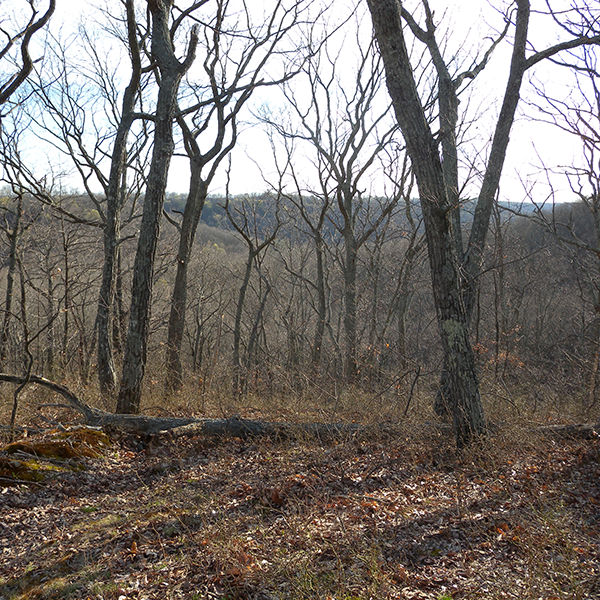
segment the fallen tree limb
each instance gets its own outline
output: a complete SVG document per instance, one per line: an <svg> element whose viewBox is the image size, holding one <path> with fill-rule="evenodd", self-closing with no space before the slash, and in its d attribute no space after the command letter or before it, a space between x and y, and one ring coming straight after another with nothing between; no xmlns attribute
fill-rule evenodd
<svg viewBox="0 0 600 600"><path fill-rule="evenodd" d="M587 440L600 438L600 423L596 424L582 424L564 425L542 426L536 428L536 430L545 435L562 438L585 439Z"/></svg>
<svg viewBox="0 0 600 600"><path fill-rule="evenodd" d="M189 424L198 420L191 418L173 418L151 417L136 415L127 415L111 413L91 407L80 399L66 387L40 376L30 375L29 383L37 384L50 389L62 395L69 405L83 416L87 425L100 427L111 426L149 434L158 432ZM0 381L21 385L25 378L0 373Z"/></svg>
<svg viewBox="0 0 600 600"><path fill-rule="evenodd" d="M113 427L145 435L159 434L167 431L177 437L189 435L228 435L238 437L257 437L261 436L294 437L301 434L310 435L322 438L327 438L344 435L351 435L366 428L355 424L324 424L320 423L295 425L284 423L272 423L242 419L235 417L227 419L208 419L165 417L155 417L109 413L89 406L66 387L40 376L30 375L29 383L41 385L62 395L69 405L84 417L86 425L98 427ZM0 373L0 381L21 385L25 380L21 377Z"/></svg>
<svg viewBox="0 0 600 600"><path fill-rule="evenodd" d="M97 415L104 414L108 414L103 411L90 407L64 386L40 376L35 375L31 375L27 378L6 374L0 373L0 381L11 383L18 385L22 385L27 382L41 385L50 389L60 394L66 399L70 406L77 410L85 417L86 421L93 418Z"/></svg>
<svg viewBox="0 0 600 600"><path fill-rule="evenodd" d="M367 431L368 427L356 424L338 423L320 423L298 424L282 423L248 420L237 417L218 419L181 418L173 417L154 417L138 415L115 414L91 407L80 399L66 387L40 376L31 375L28 383L41 385L58 393L67 401L68 405L80 413L84 418L86 425L98 427L118 428L143 435L152 435L168 432L175 437L199 435L224 436L231 436L244 438L266 436L282 438L292 438L304 435L321 439L327 439L353 435ZM542 426L533 429L545 435L563 438L592 439L600 437L600 424L589 424ZM0 373L0 381L21 385L27 380L22 377ZM429 424L436 427L451 429L450 425L438 424Z"/></svg>
<svg viewBox="0 0 600 600"><path fill-rule="evenodd" d="M171 429L170 434L175 437L198 435L228 435L243 438L267 436L286 439L304 436L326 439L350 436L366 431L367 427L355 424L337 423L320 423L298 424L282 423L247 420L236 416L226 419L200 419L188 424Z"/></svg>

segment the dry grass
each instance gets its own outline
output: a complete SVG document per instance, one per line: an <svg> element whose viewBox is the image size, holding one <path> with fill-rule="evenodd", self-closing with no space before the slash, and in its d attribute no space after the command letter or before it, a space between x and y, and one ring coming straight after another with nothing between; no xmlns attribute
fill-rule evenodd
<svg viewBox="0 0 600 600"><path fill-rule="evenodd" d="M600 441L558 442L538 437L527 427L532 419L514 393L510 402L492 400L487 412L505 425L480 447L457 453L447 432L424 424L431 419L426 386L412 399L406 416L406 389L361 396L355 391L306 389L301 403L278 396L249 397L236 404L213 393L201 397L195 388L166 400L158 387L145 396L148 413L188 413L295 421L393 422L393 431L321 444L313 440L287 442L229 439L145 440L123 435L101 459L86 459L87 472L61 473L41 486L7 487L0 495L0 600L61 599L109 600L181 598L190 599L429 599L470 598L535 600L599 598L600 594ZM40 399L33 389L23 401L21 414L27 414ZM558 411L548 411L540 421L558 421ZM66 419L58 408L51 417Z"/></svg>

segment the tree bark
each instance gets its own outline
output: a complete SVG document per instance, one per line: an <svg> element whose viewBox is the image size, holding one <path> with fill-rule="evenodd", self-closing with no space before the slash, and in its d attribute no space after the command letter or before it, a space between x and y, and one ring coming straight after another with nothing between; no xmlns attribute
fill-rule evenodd
<svg viewBox="0 0 600 600"><path fill-rule="evenodd" d="M120 236L121 220L120 216L125 202L125 187L127 148L128 135L134 120L134 114L136 99L141 77L141 62L138 44L133 0L126 1L129 50L131 55L132 71L130 80L123 97L121 117L117 131L111 161L107 193L106 221L103 234L104 252L104 260L96 320L98 347L98 374L101 395L110 395L115 391L117 382L113 356L111 320Z"/></svg>
<svg viewBox="0 0 600 600"><path fill-rule="evenodd" d="M169 22L172 0L147 0L152 17L152 53L160 71L160 81L155 118L154 146L147 185L137 250L135 259L130 313L121 384L117 404L117 413L139 413L143 378L146 364L154 264L169 168L174 149L173 126L179 86L182 78L193 62L198 41L198 30L193 28L186 58L182 63L176 58L169 28Z"/></svg>
<svg viewBox="0 0 600 600"><path fill-rule="evenodd" d="M201 177L201 165L191 159L191 177L188 197L181 226L179 245L177 256L177 271L172 296L168 328L166 388L169 393L183 386L183 370L181 358L181 351L185 321L187 294L187 273L193 245L199 221L208 191L206 184Z"/></svg>
<svg viewBox="0 0 600 600"><path fill-rule="evenodd" d="M417 183L424 220L434 296L439 329L450 376L450 395L457 446L463 447L485 433L485 424L473 354L469 338L468 321L463 300L451 216L452 206L448 197L443 170L436 141L427 122L418 93L404 38L399 4L394 0L368 0L376 36L385 67L387 84L396 116L405 139Z"/></svg>

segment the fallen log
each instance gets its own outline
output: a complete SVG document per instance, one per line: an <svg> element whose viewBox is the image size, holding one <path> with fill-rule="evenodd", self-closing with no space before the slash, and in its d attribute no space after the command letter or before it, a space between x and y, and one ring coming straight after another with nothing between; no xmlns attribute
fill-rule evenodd
<svg viewBox="0 0 600 600"><path fill-rule="evenodd" d="M237 416L220 419L207 419L167 417L153 417L141 415L115 414L91 407L80 399L65 386L39 376L31 375L28 381L32 384L37 384L59 393L69 405L83 416L86 425L93 427L116 428L143 435L152 435L168 432L175 437L198 435L231 436L244 438L266 436L285 438L295 437L302 435L317 437L323 439L355 434L366 429L363 425L339 423L318 423L304 424L274 423L242 419ZM0 381L21 385L25 380L21 377L0 373Z"/></svg>
<svg viewBox="0 0 600 600"><path fill-rule="evenodd" d="M28 383L41 385L60 394L70 406L81 414L87 426L121 429L142 435L154 435L167 432L174 437L201 435L220 436L231 436L245 438L267 436L282 438L292 438L304 436L327 439L351 436L368 431L368 426L344 423L319 423L297 424L248 420L234 416L230 418L210 419L167 417L154 417L138 415L115 414L91 407L80 399L65 386L39 376L31 375ZM600 437L600 423L598 424L586 424L541 426L533 429L541 434L563 438L584 439L592 439ZM21 385L26 378L0 373L0 381ZM447 424L429 424L436 427L451 429Z"/></svg>
<svg viewBox="0 0 600 600"><path fill-rule="evenodd" d="M366 431L367 427L355 424L337 423L315 423L293 424L281 422L270 422L242 419L237 416L225 419L198 419L191 423L171 429L168 433L175 437L200 435L231 436L243 438L260 437L266 436L281 439L297 438L305 436L324 440L354 435Z"/></svg>
<svg viewBox="0 0 600 600"><path fill-rule="evenodd" d="M536 431L548 436L552 436L562 438L581 439L588 440L600 438L600 423L596 424L581 424L563 425L541 426L536 428Z"/></svg>

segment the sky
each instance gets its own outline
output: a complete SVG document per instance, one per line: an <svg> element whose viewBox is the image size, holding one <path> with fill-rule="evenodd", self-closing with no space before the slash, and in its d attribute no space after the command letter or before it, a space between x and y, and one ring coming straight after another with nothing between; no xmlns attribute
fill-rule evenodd
<svg viewBox="0 0 600 600"><path fill-rule="evenodd" d="M579 146L572 137L552 127L530 121L532 111L523 101L511 134L511 141L501 183L501 199L519 202L527 198L527 190L533 189L533 197L538 201L543 201L549 193L545 168L556 168L577 163L580 158ZM236 193L265 191L276 179L275 169L271 157L271 150L266 133L259 127L246 125L232 154L232 174L230 192ZM498 48L490 65L477 81L473 95L468 101L473 113L478 115L478 120L472 129L473 146L477 152L485 152L483 142L491 137L493 125L501 98L501 91L507 75L510 48ZM501 24L495 12L485 0L461 0L453 3L451 13L443 18L452 32L448 53L452 51L451 42L458 44L455 52L475 52L468 44L480 45L489 33L489 26L497 27ZM80 18L87 20L88 3L80 0L58 0L57 10L52 20L52 31L65 33L74 30ZM186 159L174 157L171 165L168 191L186 193L190 174ZM568 94L568 88L558 82L559 75L551 67L541 66L534 76L552 85L555 78L557 94ZM569 196L566 179L561 176L552 176L552 182L560 200ZM225 193L225 163L210 188L210 193ZM276 92L271 91L269 97L258 95L253 106L256 111L261 103L282 101ZM538 38L538 44L544 44L542 32L534 28L541 27L534 18L532 22L532 34ZM440 0L430 0L438 16L448 3ZM531 87L526 87L523 95L525 100L531 97ZM260 157L260 169L256 164ZM73 179L73 187L79 186Z"/></svg>

